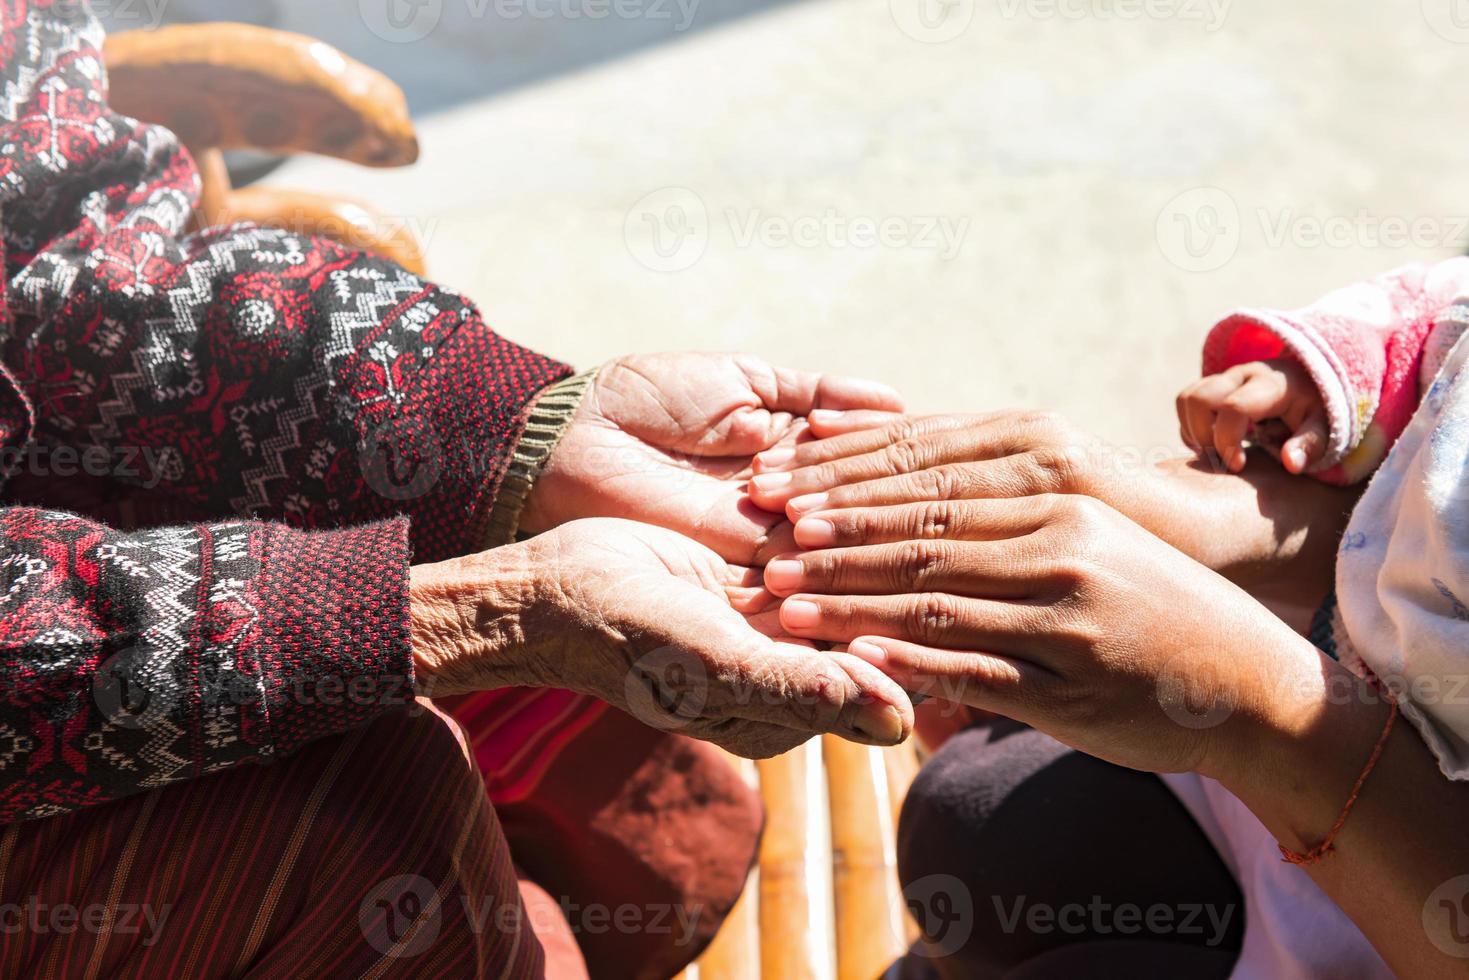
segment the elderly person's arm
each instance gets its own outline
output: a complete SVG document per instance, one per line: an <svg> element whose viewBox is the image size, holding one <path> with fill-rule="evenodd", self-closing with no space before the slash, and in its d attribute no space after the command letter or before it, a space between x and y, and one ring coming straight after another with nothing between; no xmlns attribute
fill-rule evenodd
<svg viewBox="0 0 1469 980"><path fill-rule="evenodd" d="M901 692L867 666L769 639L746 571L723 559L752 560L784 520L747 507L740 491L751 453L797 436L800 417L813 407L898 408L889 390L733 357L632 358L587 377L494 335L470 303L379 259L300 235L246 226L184 234L199 191L196 169L173 135L108 110L99 28L83 3L11 4L0 17L0 221L6 264L0 430L7 498L43 505L5 511L12 535L0 541L7 600L0 705L9 750L0 759L5 819L45 815L288 752L311 738L346 730L411 697L505 684L548 684L588 692L747 754L770 754L826 729L881 743L903 737L911 710ZM666 531L576 518L619 513L705 535L718 554ZM176 527L134 534L95 520L104 513L134 526L166 519ZM518 528L543 533L532 543L508 544Z"/></svg>
<svg viewBox="0 0 1469 980"><path fill-rule="evenodd" d="M412 705L415 693L449 694L507 685L567 687L600 697L652 721L754 756L781 752L823 730L882 745L901 740L911 723L911 709L897 686L863 662L773 638L778 628L753 575L672 532L621 521L577 521L528 542L409 571L408 521L398 520L344 530L305 532L266 522L228 522L123 534L75 515L27 508L0 509L0 733L0 822L48 816L219 771L243 762L279 759L313 740L361 726L385 711Z"/></svg>

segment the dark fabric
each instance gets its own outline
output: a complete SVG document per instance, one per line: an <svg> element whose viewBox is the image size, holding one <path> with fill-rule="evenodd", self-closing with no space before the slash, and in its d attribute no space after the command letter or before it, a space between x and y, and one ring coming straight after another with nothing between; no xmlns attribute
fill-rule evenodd
<svg viewBox="0 0 1469 980"><path fill-rule="evenodd" d="M43 821L19 822L0 829L0 976L46 978L248 978L369 977L521 980L574 974L545 968L541 946L528 926L512 861L495 814L485 801L482 783L453 725L417 704L414 709L389 713L345 735L322 739L276 765L244 767ZM532 919L554 937L554 907ZM575 950L561 949L559 957L576 962Z"/></svg>
<svg viewBox="0 0 1469 980"><path fill-rule="evenodd" d="M1156 776L1114 766L1071 750L1045 735L1003 719L957 733L921 770L904 805L899 828L899 864L908 904L926 934L911 958L910 976L929 968L944 978L1035 977L1226 977L1240 947L1244 923L1243 897L1225 865L1188 812ZM1093 958L1064 950L1083 944L1104 951ZM1099 972L1072 972L1077 962L1094 961Z"/></svg>
<svg viewBox="0 0 1469 980"><path fill-rule="evenodd" d="M186 234L201 190L197 168L173 134L110 110L98 22L80 0L0 0L0 238L7 280L0 301L0 672L0 821L53 815L247 762L275 759L311 741L364 723L403 699L410 680L405 582L409 558L428 562L479 549L495 495L535 394L570 371L493 333L470 303L378 257L286 231L239 226ZM352 530L305 537L283 527ZM185 526L127 535L166 522Z"/></svg>

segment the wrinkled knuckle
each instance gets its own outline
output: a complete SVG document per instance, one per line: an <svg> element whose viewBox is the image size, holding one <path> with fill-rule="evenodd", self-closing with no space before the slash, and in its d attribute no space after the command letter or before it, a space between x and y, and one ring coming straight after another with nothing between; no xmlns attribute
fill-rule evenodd
<svg viewBox="0 0 1469 980"><path fill-rule="evenodd" d="M916 440L910 438L891 443L883 452L888 471L898 474L912 473L922 468L922 453Z"/></svg>
<svg viewBox="0 0 1469 980"><path fill-rule="evenodd" d="M911 475L911 481L914 498L921 500L943 500L950 499L952 491L952 482L950 477L943 469L927 469Z"/></svg>
<svg viewBox="0 0 1469 980"><path fill-rule="evenodd" d="M904 418L890 426L887 432L890 442L895 443L914 440L923 435L925 430L921 419Z"/></svg>
<svg viewBox="0 0 1469 980"><path fill-rule="evenodd" d="M912 606L910 628L920 643L939 646L959 624L959 613L957 601L953 596L941 593L929 593L918 596Z"/></svg>
<svg viewBox="0 0 1469 980"><path fill-rule="evenodd" d="M1030 455L1030 460L1036 471L1040 488L1052 492L1068 492L1079 483L1078 477L1081 469L1078 452L1070 447L1062 445L1054 445L1033 451Z"/></svg>
<svg viewBox="0 0 1469 980"><path fill-rule="evenodd" d="M899 588L909 592L924 592L941 572L947 561L946 550L939 541L911 541L900 545L895 563Z"/></svg>
<svg viewBox="0 0 1469 980"><path fill-rule="evenodd" d="M948 501L935 501L923 504L917 514L917 525L914 530L916 536L921 539L932 540L946 538L954 525L954 508Z"/></svg>

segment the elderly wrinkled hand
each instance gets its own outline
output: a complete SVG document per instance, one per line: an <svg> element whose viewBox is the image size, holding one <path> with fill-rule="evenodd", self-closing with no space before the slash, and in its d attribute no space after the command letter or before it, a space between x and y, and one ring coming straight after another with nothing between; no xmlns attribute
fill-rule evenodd
<svg viewBox="0 0 1469 980"><path fill-rule="evenodd" d="M506 686L551 686L593 695L626 710L648 724L711 741L737 754L758 759L783 752L824 731L869 744L897 744L912 731L912 707L904 691L878 670L850 654L823 652L783 634L770 595L759 585L759 573L728 564L714 552L673 532L630 521L591 519L573 522L527 541L439 564L415 567L412 573L413 647L421 688L435 696Z"/></svg>
<svg viewBox="0 0 1469 980"><path fill-rule="evenodd" d="M728 560L747 565L762 564L769 555L791 548L790 527L781 516L752 505L745 491L756 454L778 446L793 446L806 428L805 417L815 410L899 410L902 400L890 387L870 382L772 366L757 357L738 354L678 353L628 356L603 366L528 498L520 526L533 534L582 517L629 518L687 534Z"/></svg>

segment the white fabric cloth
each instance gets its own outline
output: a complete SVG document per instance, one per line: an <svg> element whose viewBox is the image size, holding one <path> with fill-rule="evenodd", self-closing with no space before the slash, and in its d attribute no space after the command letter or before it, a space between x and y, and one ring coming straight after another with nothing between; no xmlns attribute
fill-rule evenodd
<svg viewBox="0 0 1469 980"><path fill-rule="evenodd" d="M1371 482L1353 514L1338 555L1335 640L1341 661L1361 674L1369 670L1394 691L1405 717L1431 747L1447 779L1469 779L1469 370L1469 343L1462 338L1469 308L1463 301L1443 311L1425 349L1425 380L1432 379L1411 422ZM1373 979L1393 976L1363 935L1301 868L1282 862L1274 838L1244 805L1216 783L1191 773L1162 777L1198 821L1240 882L1246 904L1244 947L1233 977L1237 980L1342 977Z"/></svg>

